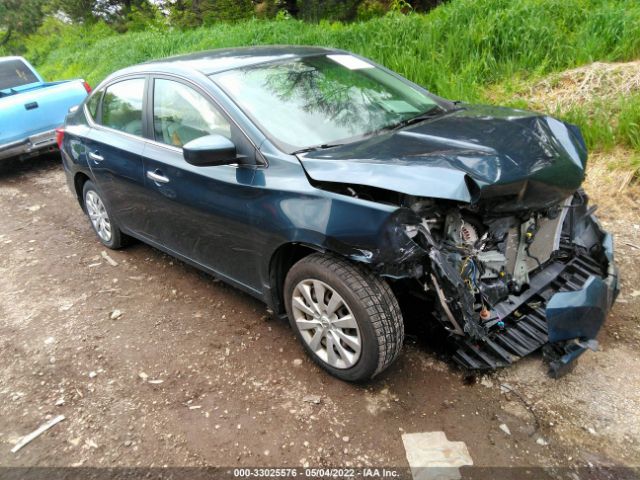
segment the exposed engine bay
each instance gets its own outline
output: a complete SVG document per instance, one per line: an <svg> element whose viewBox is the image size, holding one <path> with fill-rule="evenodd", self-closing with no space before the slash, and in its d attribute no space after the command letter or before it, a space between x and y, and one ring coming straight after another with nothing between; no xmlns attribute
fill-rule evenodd
<svg viewBox="0 0 640 480"><path fill-rule="evenodd" d="M442 202L417 201L411 208L421 219L420 224L406 226L408 236L429 252L431 270L421 278L426 291L433 290L439 304L439 317L461 346L455 357L459 363L472 368L492 368L506 364L537 349L555 336L558 341L573 343L552 346L548 344L546 351L554 377L563 374L565 365L560 359L573 349L596 348L595 335L604 320L606 308L613 299L599 298L590 310L591 320L580 318L583 311L575 310L559 325L555 325L548 310L551 299L558 292L581 291L590 282L612 275L611 282L617 283L617 274L609 269L605 236L592 215L595 208L588 208L587 196L581 191L562 202L544 210L493 214L476 206L443 206ZM592 324L587 328L577 327L575 338L566 332L582 321ZM562 329L564 333L558 337L554 328Z"/></svg>
<svg viewBox="0 0 640 480"><path fill-rule="evenodd" d="M369 188L349 187L347 191L336 188L342 194L401 206L390 221L386 233L389 250L366 253L364 260L374 264L383 276L395 280L411 276L422 289L418 293L435 306L435 316L449 333L456 350L454 360L465 368L481 370L505 366L542 347L553 377L559 377L572 369L574 360L587 349L597 349L595 338L618 291L617 271L613 261L612 237L602 229L593 214L595 207L590 207L585 193L581 189L566 199L548 207L524 210L480 202L472 204L404 196Z"/></svg>
<svg viewBox="0 0 640 480"><path fill-rule="evenodd" d="M512 294L517 295L530 286L530 275L550 260L553 254L560 255L560 243L562 228L570 203L570 198L562 204L543 212L528 212L522 216L512 215L483 218L476 213L455 208L443 211L436 207L426 207L419 202L412 207L423 219L419 227L408 227L409 236L423 235L431 247L438 247L445 262L444 269L450 281L454 275L462 284L469 302L467 306L479 316L483 326L488 327L502 323L491 308ZM477 330L468 326L467 330L470 334ZM461 329L455 320L456 328Z"/></svg>

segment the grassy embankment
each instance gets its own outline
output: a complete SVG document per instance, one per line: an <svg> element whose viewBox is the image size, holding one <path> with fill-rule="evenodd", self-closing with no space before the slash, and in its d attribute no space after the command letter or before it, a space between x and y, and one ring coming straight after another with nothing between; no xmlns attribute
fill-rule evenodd
<svg viewBox="0 0 640 480"><path fill-rule="evenodd" d="M631 153L629 162L640 167L640 91L636 89L614 97L580 99L562 106L531 101L532 87L547 75L596 61L613 62L640 59L640 2L632 0L453 0L424 15L393 15L354 24L329 23L309 24L291 20L271 21L251 21L239 24L225 24L185 31L174 30L134 32L118 35L101 23L90 27L66 26L53 21L47 22L38 33L27 40L27 55L47 78L84 77L94 85L115 69L147 60L181 53L222 47L267 44L306 44L339 47L365 55L397 71L444 97L473 102L488 102L543 109L581 125L590 148L603 151L621 147Z"/></svg>

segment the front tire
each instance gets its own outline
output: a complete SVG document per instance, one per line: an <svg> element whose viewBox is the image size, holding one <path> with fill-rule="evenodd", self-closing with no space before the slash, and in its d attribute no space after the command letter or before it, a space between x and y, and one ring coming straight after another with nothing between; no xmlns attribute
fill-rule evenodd
<svg viewBox="0 0 640 480"><path fill-rule="evenodd" d="M122 247L126 244L127 237L121 232L117 223L108 210L94 183L90 181L86 181L83 187L83 207L98 238L102 244L111 249L118 249Z"/></svg>
<svg viewBox="0 0 640 480"><path fill-rule="evenodd" d="M368 380L384 370L397 358L404 340L404 324L398 303L388 284L368 270L333 255L313 254L304 258L293 266L286 277L284 291L286 308L291 326L308 353L314 361L333 375L343 380L358 382Z"/></svg>

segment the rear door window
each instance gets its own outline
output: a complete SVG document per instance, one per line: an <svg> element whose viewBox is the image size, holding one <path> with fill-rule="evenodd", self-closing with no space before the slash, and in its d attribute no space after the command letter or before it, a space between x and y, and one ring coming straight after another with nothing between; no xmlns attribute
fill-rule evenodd
<svg viewBox="0 0 640 480"><path fill-rule="evenodd" d="M111 85L105 90L102 103L101 124L104 126L133 135L139 136L143 136L142 117L144 88L145 80L141 78L122 81Z"/></svg>
<svg viewBox="0 0 640 480"><path fill-rule="evenodd" d="M39 80L27 65L19 59L0 61L0 90L4 90L38 82Z"/></svg>

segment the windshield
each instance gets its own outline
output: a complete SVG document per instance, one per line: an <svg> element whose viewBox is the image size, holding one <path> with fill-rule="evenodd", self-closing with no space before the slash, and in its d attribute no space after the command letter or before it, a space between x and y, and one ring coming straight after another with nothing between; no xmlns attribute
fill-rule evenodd
<svg viewBox="0 0 640 480"><path fill-rule="evenodd" d="M212 77L242 109L255 120L271 138L289 153L309 147L336 144L358 139L377 131L390 127L435 108L438 104L431 97L392 75L356 57L345 54L336 54L307 57L284 63L266 64L241 68L217 74Z"/></svg>
<svg viewBox="0 0 640 480"><path fill-rule="evenodd" d="M39 81L32 71L27 67L25 63L18 59L13 60L1 61L0 64L0 90L4 90L38 82Z"/></svg>

